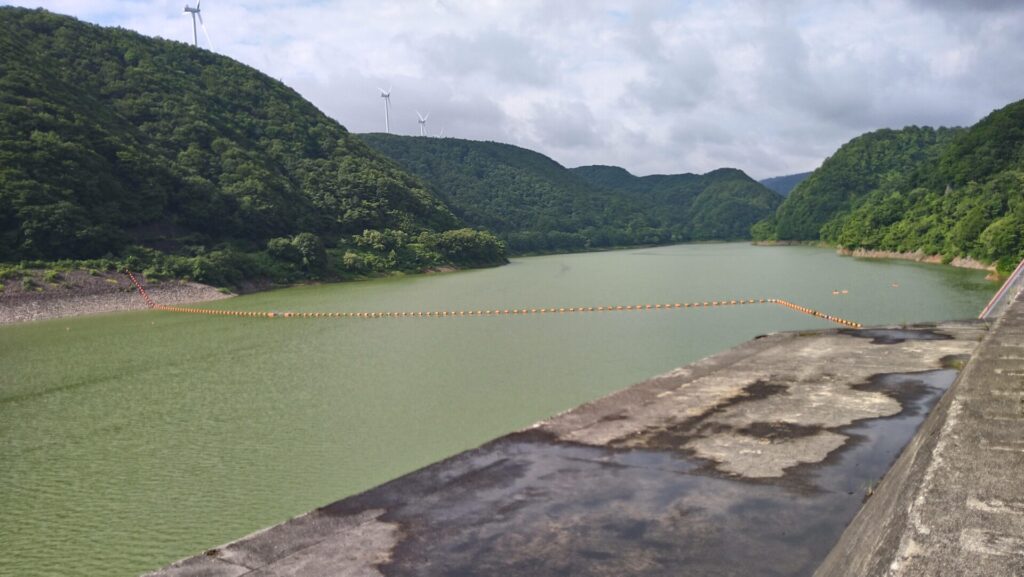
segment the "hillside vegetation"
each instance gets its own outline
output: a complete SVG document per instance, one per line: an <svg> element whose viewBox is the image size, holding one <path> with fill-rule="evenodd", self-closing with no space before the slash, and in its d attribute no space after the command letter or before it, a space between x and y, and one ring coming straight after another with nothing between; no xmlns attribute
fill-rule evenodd
<svg viewBox="0 0 1024 577"><path fill-rule="evenodd" d="M428 183L431 190L468 224L493 230L516 252L556 251L701 240L749 238L750 225L771 213L782 199L737 170L725 169L702 175L684 175L637 177L618 167L583 167L569 170L544 155L512 145L447 138L428 138L378 134L360 135L368 143Z"/></svg>
<svg viewBox="0 0 1024 577"><path fill-rule="evenodd" d="M844 145L805 180L794 189L776 214L776 230L780 240L804 240L817 239L822 226L837 214L849 210L873 190L885 183L890 183L910 173L924 162L935 159L945 145L949 143L955 131L948 129L935 130L930 128L909 127L901 130L884 129L862 135Z"/></svg>
<svg viewBox="0 0 1024 577"><path fill-rule="evenodd" d="M618 191L643 208L644 217L656 226L680 231L689 240L750 239L749 227L755 222L774 211L782 201L781 196L768 189L736 168L721 168L702 175L692 174L656 175L637 177L618 167L598 166L572 168L573 173L595 185Z"/></svg>
<svg viewBox="0 0 1024 577"><path fill-rule="evenodd" d="M946 259L968 257L997 265L1004 272L1013 268L1024 256L1024 101L1018 101L992 113L968 129L937 129L910 127L900 130L884 130L866 134L847 143L795 190L779 209L776 216L753 227L756 238L818 239L845 247L941 255Z"/></svg>
<svg viewBox="0 0 1024 577"><path fill-rule="evenodd" d="M45 11L0 7L0 262L100 259L149 267L149 273L185 277L223 285L262 275L284 280L304 277L341 276L450 263L468 265L504 262L503 248L491 234L469 230L417 179L383 158L288 87L238 62L185 44L149 38L121 29L102 28Z"/></svg>
<svg viewBox="0 0 1024 577"><path fill-rule="evenodd" d="M769 178L758 181L763 185L784 197L788 196L792 190L804 180L812 174L811 172L806 172Z"/></svg>

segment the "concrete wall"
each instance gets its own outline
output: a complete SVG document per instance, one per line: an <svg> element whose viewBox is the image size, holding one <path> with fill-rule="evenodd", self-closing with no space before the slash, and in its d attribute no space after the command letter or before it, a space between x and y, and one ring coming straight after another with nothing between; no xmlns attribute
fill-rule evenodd
<svg viewBox="0 0 1024 577"><path fill-rule="evenodd" d="M1018 294L985 337L970 362L890 470L816 572L814 577L961 575L1024 577L1024 304Z"/></svg>

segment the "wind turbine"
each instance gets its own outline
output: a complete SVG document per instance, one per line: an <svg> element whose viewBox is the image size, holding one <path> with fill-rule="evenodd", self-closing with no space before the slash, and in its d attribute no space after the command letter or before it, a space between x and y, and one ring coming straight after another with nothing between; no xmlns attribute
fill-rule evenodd
<svg viewBox="0 0 1024 577"><path fill-rule="evenodd" d="M426 123L429 116L429 112L424 116L417 111L417 115L419 119L418 121L420 129L420 136L427 136L426 127Z"/></svg>
<svg viewBox="0 0 1024 577"><path fill-rule="evenodd" d="M391 95L392 86L389 86L389 88L386 92L383 88L379 88L381 94L379 95L384 99L385 109L385 127L386 133L390 133L389 124L390 94Z"/></svg>
<svg viewBox="0 0 1024 577"><path fill-rule="evenodd" d="M184 13L191 14L193 22L194 44L198 48L198 42L196 20L198 16L199 24L202 28L210 50L213 49L208 33L202 18L200 8L201 0L197 0L197 5L193 8L186 4L184 8Z"/></svg>

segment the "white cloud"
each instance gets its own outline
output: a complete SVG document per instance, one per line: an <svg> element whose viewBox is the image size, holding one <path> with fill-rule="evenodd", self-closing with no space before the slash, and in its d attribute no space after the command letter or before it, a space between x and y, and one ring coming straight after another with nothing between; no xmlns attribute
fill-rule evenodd
<svg viewBox="0 0 1024 577"><path fill-rule="evenodd" d="M844 142L867 130L913 124L967 125L1024 94L1024 4L1008 0L853 0L842 2L739 0L602 0L582 2L547 0L435 0L431 2L360 0L203 0L202 9L216 50L283 80L354 132L382 131L384 110L376 88L393 85L392 131L416 134L415 110L429 113L432 133L444 127L446 135L509 142L538 150L566 165L617 164L637 174L708 171L723 166L736 166L759 178L812 169ZM15 4L42 7L106 25L117 25L151 35L190 43L192 30L180 0L27 0Z"/></svg>

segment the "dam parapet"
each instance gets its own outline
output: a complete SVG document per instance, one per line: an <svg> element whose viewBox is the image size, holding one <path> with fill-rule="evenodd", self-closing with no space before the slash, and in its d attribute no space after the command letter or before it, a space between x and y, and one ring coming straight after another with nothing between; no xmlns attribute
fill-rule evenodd
<svg viewBox="0 0 1024 577"><path fill-rule="evenodd" d="M979 317L986 320L994 320L1001 317L1010 304L1014 301L1024 288L1024 260L1022 260L980 314Z"/></svg>
<svg viewBox="0 0 1024 577"><path fill-rule="evenodd" d="M796 575L1020 575L1024 564L1024 444L1024 304L1014 297L996 322L975 321L857 330L842 329L768 335L599 399L392 481L152 573L161 576L312 575L638 575L719 574Z"/></svg>
<svg viewBox="0 0 1024 577"><path fill-rule="evenodd" d="M1018 286L1000 308L1001 313L956 382L924 424L814 576L820 577L889 575L910 577L939 575L1024 576L1024 378L1024 306Z"/></svg>

